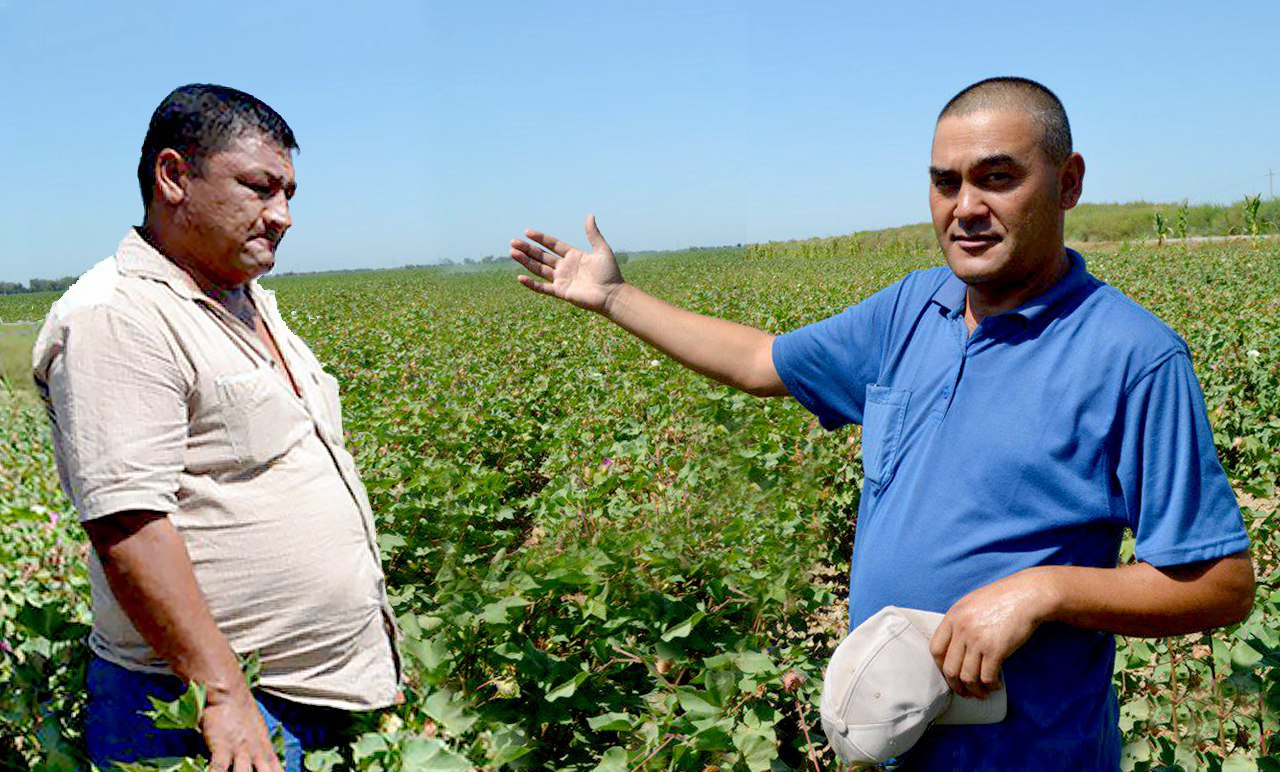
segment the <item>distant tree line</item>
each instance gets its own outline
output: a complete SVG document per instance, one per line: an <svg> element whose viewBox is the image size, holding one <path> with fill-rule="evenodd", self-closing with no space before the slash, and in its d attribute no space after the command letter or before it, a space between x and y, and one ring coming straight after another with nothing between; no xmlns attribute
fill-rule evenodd
<svg viewBox="0 0 1280 772"><path fill-rule="evenodd" d="M9 295L53 291L60 292L66 290L76 281L77 277L73 276L66 276L56 279L45 279L33 278L26 284L19 282L0 281L0 295Z"/></svg>

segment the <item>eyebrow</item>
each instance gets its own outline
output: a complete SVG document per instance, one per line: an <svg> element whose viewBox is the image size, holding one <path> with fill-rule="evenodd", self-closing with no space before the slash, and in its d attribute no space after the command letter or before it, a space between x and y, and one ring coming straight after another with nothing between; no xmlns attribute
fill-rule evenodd
<svg viewBox="0 0 1280 772"><path fill-rule="evenodd" d="M977 166L1019 165L1012 155L1002 153L984 157L978 161Z"/></svg>
<svg viewBox="0 0 1280 772"><path fill-rule="evenodd" d="M249 174L261 174L267 178L270 185L278 185L290 196L295 194L298 186L295 179L286 185L283 177L275 173L265 169L260 169L249 172Z"/></svg>
<svg viewBox="0 0 1280 772"><path fill-rule="evenodd" d="M1005 153L1000 153L981 158L974 165L975 168L979 167L1002 166L1006 165L1011 166L1019 166L1018 162L1012 155ZM929 173L931 177L937 177L959 173L955 170L929 166Z"/></svg>

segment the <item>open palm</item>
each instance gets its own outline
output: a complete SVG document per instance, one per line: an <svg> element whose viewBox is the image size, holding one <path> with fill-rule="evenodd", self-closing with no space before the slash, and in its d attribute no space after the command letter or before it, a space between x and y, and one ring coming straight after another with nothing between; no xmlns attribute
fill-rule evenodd
<svg viewBox="0 0 1280 772"><path fill-rule="evenodd" d="M612 251L597 228L594 215L588 215L585 224L586 235L593 251L589 253L573 247L555 238L533 230L526 230L525 234L529 241L516 239L511 241L510 256L535 276L518 276L520 283L532 290L559 298L585 309L599 312L604 311L611 295L623 285L623 279Z"/></svg>

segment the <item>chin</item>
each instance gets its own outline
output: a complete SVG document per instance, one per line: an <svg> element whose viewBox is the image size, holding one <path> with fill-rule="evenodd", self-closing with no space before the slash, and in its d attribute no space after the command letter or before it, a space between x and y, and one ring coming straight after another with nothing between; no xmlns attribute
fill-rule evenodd
<svg viewBox="0 0 1280 772"><path fill-rule="evenodd" d="M241 266L243 273L247 276L246 281L257 278L268 273L275 267L275 261L274 256L265 257L258 255L242 255L241 262Z"/></svg>
<svg viewBox="0 0 1280 772"><path fill-rule="evenodd" d="M948 266L959 279L970 285L984 284L999 277L1004 264L1000 261L992 259L985 253L981 255L973 255L963 252L958 256L947 253L945 257Z"/></svg>

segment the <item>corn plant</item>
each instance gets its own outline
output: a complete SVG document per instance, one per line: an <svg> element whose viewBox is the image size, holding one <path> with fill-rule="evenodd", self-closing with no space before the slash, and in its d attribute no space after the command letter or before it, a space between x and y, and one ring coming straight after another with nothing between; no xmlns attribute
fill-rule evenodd
<svg viewBox="0 0 1280 772"><path fill-rule="evenodd" d="M1256 237L1262 233L1264 223L1260 216L1261 200L1261 194L1254 196L1246 196L1243 205L1244 228L1246 235Z"/></svg>

